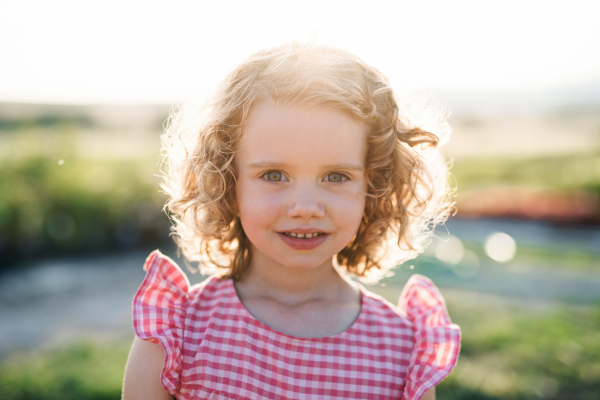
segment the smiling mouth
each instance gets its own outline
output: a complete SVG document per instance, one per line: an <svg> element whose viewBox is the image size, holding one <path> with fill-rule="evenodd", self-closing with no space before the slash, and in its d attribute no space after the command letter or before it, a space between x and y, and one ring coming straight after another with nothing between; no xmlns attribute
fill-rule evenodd
<svg viewBox="0 0 600 400"><path fill-rule="evenodd" d="M289 232L280 232L284 235L290 237L302 239L309 239L325 235L325 233L321 232L308 233L308 234Z"/></svg>

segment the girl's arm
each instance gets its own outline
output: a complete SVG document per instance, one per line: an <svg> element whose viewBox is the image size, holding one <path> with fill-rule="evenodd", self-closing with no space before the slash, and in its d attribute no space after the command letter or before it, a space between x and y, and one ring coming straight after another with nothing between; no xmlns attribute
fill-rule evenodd
<svg viewBox="0 0 600 400"><path fill-rule="evenodd" d="M425 392L421 398L421 400L435 400L435 387L433 387Z"/></svg>
<svg viewBox="0 0 600 400"><path fill-rule="evenodd" d="M147 342L135 337L128 359L125 374L122 400L174 400L173 396L166 392L161 383L161 374L165 358L165 354L163 349L160 345Z"/></svg>

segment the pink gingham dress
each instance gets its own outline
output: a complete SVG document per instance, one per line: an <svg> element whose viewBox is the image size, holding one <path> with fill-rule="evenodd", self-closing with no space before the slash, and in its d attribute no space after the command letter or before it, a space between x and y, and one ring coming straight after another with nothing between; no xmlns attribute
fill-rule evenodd
<svg viewBox="0 0 600 400"><path fill-rule="evenodd" d="M460 329L452 324L439 291L428 278L414 274L403 289L398 308L362 287L362 307L358 318L348 330L333 336L317 338L298 338L278 332L257 320L245 309L237 296L232 280L212 277L200 284L190 287L185 275L174 262L156 250L148 258L144 266L147 274L133 301L134 332L142 339L162 346L166 354L161 379L163 387L178 399L244 400L251 399L420 399L424 392L436 385L448 375L457 361L460 345Z"/></svg>

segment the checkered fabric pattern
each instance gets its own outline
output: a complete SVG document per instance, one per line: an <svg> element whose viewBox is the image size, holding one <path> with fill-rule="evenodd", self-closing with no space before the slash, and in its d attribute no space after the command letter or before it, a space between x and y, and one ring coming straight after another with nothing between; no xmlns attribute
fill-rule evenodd
<svg viewBox="0 0 600 400"><path fill-rule="evenodd" d="M280 333L255 319L239 301L232 280L211 277L201 284L190 287L185 275L172 260L155 251L148 258L144 267L148 272L133 301L134 330L140 338L161 345L165 352L165 361L160 380L166 390L180 400L204 399L219 400L279 399L420 399L424 392L437 384L450 373L457 360L460 346L460 329L449 320L441 294L430 280L414 274L404 288L398 308L362 288L362 308L357 320L349 329L337 335L320 338L298 338Z"/></svg>

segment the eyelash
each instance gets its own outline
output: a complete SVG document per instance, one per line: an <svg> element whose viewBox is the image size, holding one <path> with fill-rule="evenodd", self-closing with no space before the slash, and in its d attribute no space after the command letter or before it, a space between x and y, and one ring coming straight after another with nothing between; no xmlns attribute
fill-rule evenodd
<svg viewBox="0 0 600 400"><path fill-rule="evenodd" d="M280 171L276 170L272 170L264 173L261 177L263 180L269 183L274 184L278 184L285 181L284 179L278 180L280 181L271 180L267 180L267 176L272 173L278 173L283 177L281 178L286 178L284 174ZM345 174L338 172L332 172L326 175L326 177L330 177L328 176L335 174L341 176L342 180L341 180L337 182L327 180L326 182L328 182L334 184L338 184L346 182L350 180L350 177Z"/></svg>

